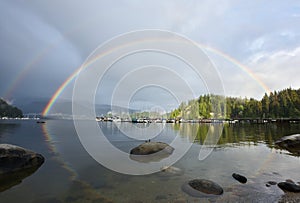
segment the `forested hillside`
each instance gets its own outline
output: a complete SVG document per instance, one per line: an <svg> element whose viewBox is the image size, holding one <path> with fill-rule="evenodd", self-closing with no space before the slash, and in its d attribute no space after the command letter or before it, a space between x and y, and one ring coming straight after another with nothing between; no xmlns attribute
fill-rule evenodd
<svg viewBox="0 0 300 203"><path fill-rule="evenodd" d="M243 98L227 97L215 95L202 95L197 99L188 101L187 103L181 103L179 107L171 112L170 117L173 118L196 119L221 118L232 118L230 119L239 118L296 118L300 117L300 89L296 90L290 88L280 91L274 91L269 94L265 94L261 100L256 100L252 98Z"/></svg>
<svg viewBox="0 0 300 203"><path fill-rule="evenodd" d="M22 117L23 115L22 111L16 107L9 105L7 102L0 98L0 117L9 117L11 118Z"/></svg>

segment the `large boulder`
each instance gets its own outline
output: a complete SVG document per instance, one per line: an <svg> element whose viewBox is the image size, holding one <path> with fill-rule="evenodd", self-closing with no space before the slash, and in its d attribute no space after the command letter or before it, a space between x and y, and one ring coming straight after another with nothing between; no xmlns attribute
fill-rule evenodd
<svg viewBox="0 0 300 203"><path fill-rule="evenodd" d="M41 155L30 150L17 146L9 144L0 144L0 175L4 175L10 173L21 171L27 169L34 168L38 167L42 165L44 161L44 157Z"/></svg>
<svg viewBox="0 0 300 203"><path fill-rule="evenodd" d="M21 183L23 179L29 176L33 173L43 164L44 160L43 156L32 151L14 145L6 144L0 144L0 192L1 192Z"/></svg>
<svg viewBox="0 0 300 203"><path fill-rule="evenodd" d="M187 182L182 185L182 189L183 191L191 196L196 197L210 197L223 194L223 189L221 186L214 182L209 180L203 179L195 179Z"/></svg>
<svg viewBox="0 0 300 203"><path fill-rule="evenodd" d="M172 154L174 149L174 148L165 143L161 142L146 142L134 148L130 151L130 154L137 155L146 155L153 154L158 152L163 151L168 154Z"/></svg>
<svg viewBox="0 0 300 203"><path fill-rule="evenodd" d="M300 134L293 134L295 135L285 136L283 137L274 143L277 145L281 148L287 150L293 154L296 155L300 155Z"/></svg>
<svg viewBox="0 0 300 203"><path fill-rule="evenodd" d="M144 163L154 162L158 162L168 157L173 153L174 149L174 148L167 144L162 142L146 142L134 148L130 151L130 158L133 160Z"/></svg>

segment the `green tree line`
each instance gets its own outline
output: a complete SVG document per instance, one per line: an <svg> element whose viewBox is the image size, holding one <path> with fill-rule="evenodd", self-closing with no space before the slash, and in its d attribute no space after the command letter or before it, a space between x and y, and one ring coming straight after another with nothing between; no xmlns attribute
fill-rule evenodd
<svg viewBox="0 0 300 203"><path fill-rule="evenodd" d="M10 105L4 100L0 98L0 117L7 117L14 118L19 117L20 119L23 115L22 111L16 107Z"/></svg>
<svg viewBox="0 0 300 203"><path fill-rule="evenodd" d="M300 117L300 89L295 90L295 89L288 88L280 91L275 91L268 94L266 92L261 100L257 100L253 98L247 99L249 98L226 97L217 95L202 95L197 99L191 100L187 102L182 102L177 109L173 110L170 114L170 118L197 119L224 118L228 118L232 119L237 118L296 118Z"/></svg>

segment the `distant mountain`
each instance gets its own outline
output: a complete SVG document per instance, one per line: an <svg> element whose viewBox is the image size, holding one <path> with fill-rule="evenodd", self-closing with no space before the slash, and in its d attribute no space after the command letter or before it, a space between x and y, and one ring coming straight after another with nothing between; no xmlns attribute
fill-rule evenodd
<svg viewBox="0 0 300 203"><path fill-rule="evenodd" d="M16 100L15 104L21 108L24 114L29 113L42 113L47 104L49 100L50 99L42 98L34 98L36 99L28 98L24 98ZM51 109L50 114L55 114L72 115L72 102L69 100L63 100L61 101L57 101L53 106ZM112 109L112 105L102 104L96 104L95 107L96 115L101 116L101 115L105 115L113 110L117 112L115 113L127 112L127 110L125 107L121 107L115 106ZM137 110L129 109L129 113L133 113L137 112ZM86 106L91 105L93 104L86 104Z"/></svg>
<svg viewBox="0 0 300 203"><path fill-rule="evenodd" d="M14 105L15 105L22 109L22 110L24 114L33 113L41 113L47 104L49 100L50 99L44 98L18 98L14 101Z"/></svg>
<svg viewBox="0 0 300 203"><path fill-rule="evenodd" d="M96 104L95 107L95 111L97 116L105 115L112 111L117 114L121 114L123 112L128 112L131 114L135 112L137 112L137 110L129 109L128 111L126 107L113 106L105 104ZM70 101L66 102L58 102L53 106L51 112L49 113L54 113L54 114L58 113L69 114L67 115L72 115L72 102ZM88 108L90 104L85 104L86 108Z"/></svg>

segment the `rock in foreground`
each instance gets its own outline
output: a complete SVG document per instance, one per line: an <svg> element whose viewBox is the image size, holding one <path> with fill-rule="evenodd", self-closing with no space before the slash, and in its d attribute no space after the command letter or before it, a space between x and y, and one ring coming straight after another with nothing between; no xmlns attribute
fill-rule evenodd
<svg viewBox="0 0 300 203"><path fill-rule="evenodd" d="M234 173L233 172L232 177L241 183L245 184L247 182L247 178L239 174Z"/></svg>
<svg viewBox="0 0 300 203"><path fill-rule="evenodd" d="M283 137L274 143L280 147L280 148L285 149L292 153L296 155L300 155L300 134L296 134L292 135Z"/></svg>
<svg viewBox="0 0 300 203"><path fill-rule="evenodd" d="M0 192L4 191L16 185L21 183L23 179L29 176L33 173L43 164L44 160L43 156L32 151L14 145L6 144L0 144Z"/></svg>
<svg viewBox="0 0 300 203"><path fill-rule="evenodd" d="M214 195L219 195L223 194L223 190L221 186L216 183L215 183L212 181L204 179L195 179L185 183L182 187L182 189L183 191L191 196L196 197L208 197Z"/></svg>
<svg viewBox="0 0 300 203"><path fill-rule="evenodd" d="M165 143L161 142L146 142L134 148L130 151L130 154L137 155L146 155L153 154L159 152L163 150L164 152L168 154L172 154L174 150L174 148Z"/></svg>
<svg viewBox="0 0 300 203"><path fill-rule="evenodd" d="M286 182L281 182L277 184L279 188L283 190L284 191L298 193L300 193L300 186L295 184L296 183Z"/></svg>
<svg viewBox="0 0 300 203"><path fill-rule="evenodd" d="M32 151L23 148L18 146L7 144L0 144L0 176L3 175L10 173L17 172L28 169L32 168L36 168L42 165L44 161L44 157L41 155Z"/></svg>

